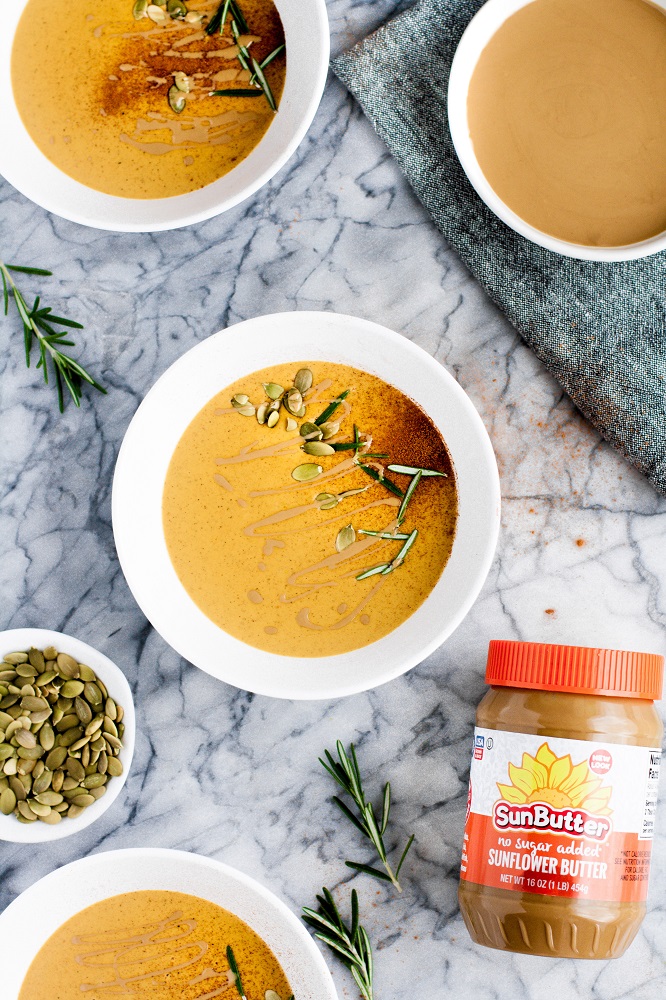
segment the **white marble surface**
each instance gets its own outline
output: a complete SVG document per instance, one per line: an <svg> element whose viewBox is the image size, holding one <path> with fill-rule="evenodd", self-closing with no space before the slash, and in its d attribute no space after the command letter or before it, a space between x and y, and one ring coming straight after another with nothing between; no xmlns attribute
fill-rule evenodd
<svg viewBox="0 0 666 1000"><path fill-rule="evenodd" d="M264 881L296 910L321 887L349 880L343 858L371 859L329 802L332 788L316 757L337 738L358 743L366 772L394 782L396 843L414 830L418 841L405 869L405 892L398 898L362 875L354 879L376 952L376 1000L453 997L459 1000L593 1000L661 1000L666 986L666 810L661 809L649 913L639 938L624 959L605 964L513 957L472 946L457 911L456 886L474 708L482 693L485 650L491 637L611 644L663 652L666 617L666 502L597 437L466 272L419 206L382 144L341 86L331 80L312 130L297 155L262 193L228 215L186 230L152 236L117 236L90 231L48 215L0 182L0 247L4 259L57 268L56 278L42 284L52 303L85 323L80 354L110 389L107 397L87 393L82 408L58 416L51 394L23 364L16 321L0 322L0 628L37 624L75 634L107 653L125 670L134 688L140 730L133 772L120 799L94 828L49 847L0 846L0 907L49 870L92 851L151 845L182 848L225 860ZM235 691L188 665L167 647L138 611L117 565L110 524L110 486L115 456L134 409L158 375L190 346L221 327L260 313L302 308L331 309L367 317L402 331L452 370L480 410L496 449L504 490L503 525L498 555L478 603L450 641L411 674L377 691L333 704L281 703ZM397 8L393 0L330 0L334 53L353 43ZM346 973L334 968L341 999L357 997Z"/></svg>

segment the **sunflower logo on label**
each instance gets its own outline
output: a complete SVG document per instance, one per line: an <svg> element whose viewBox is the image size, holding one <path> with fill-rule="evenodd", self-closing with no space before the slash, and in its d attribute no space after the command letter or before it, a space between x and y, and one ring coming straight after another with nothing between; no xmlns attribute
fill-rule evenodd
<svg viewBox="0 0 666 1000"><path fill-rule="evenodd" d="M599 842L607 839L612 830L610 801L613 786L604 786L601 779L590 770L587 758L575 765L570 755L559 757L552 751L547 743L542 743L534 757L524 752L521 767L509 762L508 773L511 784L496 783L501 797L494 805L493 822L497 830L515 830L532 829L579 837Z"/></svg>

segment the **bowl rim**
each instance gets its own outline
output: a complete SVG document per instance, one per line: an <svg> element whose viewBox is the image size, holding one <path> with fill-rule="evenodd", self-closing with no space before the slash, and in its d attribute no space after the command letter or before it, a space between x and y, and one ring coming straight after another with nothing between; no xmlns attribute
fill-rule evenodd
<svg viewBox="0 0 666 1000"><path fill-rule="evenodd" d="M32 951L32 958L59 926L72 916L94 903L120 893L101 891L99 873L114 869L140 869L144 879L150 883L153 879L143 869L150 869L151 864L165 868L165 881L176 880L181 876L185 881L188 870L200 876L211 872L199 895L230 910L219 898L223 892L236 889L246 894L248 908L259 906L262 919L275 922L277 929L274 935L290 939L284 954L277 954L265 932L255 931L275 953L292 986L296 983L297 994L305 1000L338 1000L331 974L314 940L296 915L277 895L256 879L225 863L196 853L173 849L149 848L130 848L94 853L57 868L29 886L0 913L0 928L5 946L9 944L14 936L21 948L21 935L28 926L40 943ZM66 888L59 905L70 913L50 918L54 926L42 926L42 922L31 919L44 894L57 892L60 885ZM82 905L74 899L71 886L77 876L86 881L87 896L97 896ZM5 1000L17 1000L28 966L13 972L17 985L11 984L12 994ZM214 884L216 878L218 885L205 896L204 891ZM121 878L131 878L131 874L121 873ZM218 894L218 900L210 899L210 895ZM172 891L188 892L185 888ZM120 891L142 891L124 889Z"/></svg>
<svg viewBox="0 0 666 1000"><path fill-rule="evenodd" d="M19 823L13 815L7 816L0 814L0 842L27 843L44 843L63 839L78 833L95 823L113 804L119 796L128 778L134 754L136 733L136 715L131 689L123 671L107 656L85 642L67 634L48 629L25 627L0 631L0 661L6 653L34 646L41 649L51 644L75 657L77 661L87 663L113 692L118 694L117 701L123 708L125 729L120 757L124 772L109 783L107 793L74 819L66 819L54 826L39 822L28 824ZM2 647L8 642L6 652Z"/></svg>
<svg viewBox="0 0 666 1000"><path fill-rule="evenodd" d="M23 123L13 93L11 73L11 59L15 31L28 0L19 0L6 11L4 30L0 34L0 117L3 141L0 145L0 174L23 195L49 212L81 225L112 232L151 232L168 231L197 223L228 211L249 198L270 181L292 156L306 135L320 103L327 77L330 52L330 31L325 0L273 0L283 20L287 42L287 75L278 113L259 143L235 168L217 180L193 192L161 199L132 199L105 194L76 181L49 161L33 140ZM303 3L308 4L308 17L303 17Z"/></svg>
<svg viewBox="0 0 666 1000"><path fill-rule="evenodd" d="M470 21L459 42L452 61L448 85L447 109L450 133L457 156L469 181L480 197L499 219L517 233L533 243L566 257L587 261L618 262L640 259L662 251L666 248L666 230L646 240L618 247L596 247L572 243L550 235L531 225L513 211L496 193L486 178L476 156L470 134L467 113L467 99L471 78L483 50L492 37L506 20L520 9L538 0L487 0ZM666 9L666 0L653 0L657 6Z"/></svg>
<svg viewBox="0 0 666 1000"><path fill-rule="evenodd" d="M471 400L449 372L430 355L402 335L370 321L334 313L301 311L262 316L239 323L204 340L177 359L153 386L137 410L127 430L117 460L112 492L112 519L117 552L128 585L144 614L166 641L186 659L227 683L258 694L294 700L332 699L365 691L399 677L437 649L462 621L476 599L491 567L499 529L500 487L496 461L486 429ZM460 509L452 554L433 590L420 607L394 631L367 646L335 656L292 658L260 650L239 641L212 623L194 603L178 579L167 552L161 523L161 498L168 460L188 423L211 397L238 378L275 363L319 360L337 361L370 371L411 395L429 414L443 433L456 470Z"/></svg>

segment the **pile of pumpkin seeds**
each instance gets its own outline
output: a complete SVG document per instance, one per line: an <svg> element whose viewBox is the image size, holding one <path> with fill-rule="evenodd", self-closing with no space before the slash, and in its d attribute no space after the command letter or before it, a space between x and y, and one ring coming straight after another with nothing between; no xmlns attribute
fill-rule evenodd
<svg viewBox="0 0 666 1000"><path fill-rule="evenodd" d="M122 774L123 767L119 757L124 733L123 710L109 694L107 688L90 667L51 646L43 650L35 649L7 653L0 664L0 812L7 816L13 813L21 823L43 822L53 826L65 817L75 818L106 793L107 781Z"/></svg>

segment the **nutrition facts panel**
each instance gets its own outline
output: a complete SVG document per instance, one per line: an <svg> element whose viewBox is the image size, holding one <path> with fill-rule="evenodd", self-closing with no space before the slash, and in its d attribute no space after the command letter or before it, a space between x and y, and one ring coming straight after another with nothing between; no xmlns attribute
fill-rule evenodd
<svg viewBox="0 0 666 1000"><path fill-rule="evenodd" d="M658 788L661 759L661 749L650 750L650 756L646 783L645 806L639 840L653 839L655 818L658 794Z"/></svg>

